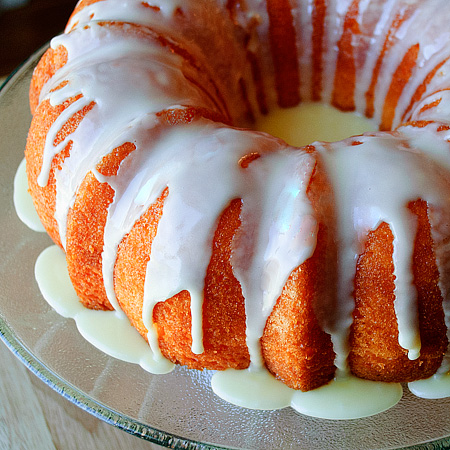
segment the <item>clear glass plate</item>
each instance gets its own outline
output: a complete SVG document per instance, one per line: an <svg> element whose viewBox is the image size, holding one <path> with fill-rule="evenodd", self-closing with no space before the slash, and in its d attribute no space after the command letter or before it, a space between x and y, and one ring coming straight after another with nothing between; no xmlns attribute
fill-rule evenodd
<svg viewBox="0 0 450 450"><path fill-rule="evenodd" d="M212 373L178 368L168 375L151 375L137 366L116 360L98 351L82 338L72 320L62 318L48 306L41 296L34 278L34 264L39 253L51 243L47 236L30 230L18 220L13 207L13 178L23 155L27 133L31 118L28 106L28 87L32 71L43 51L39 51L28 60L7 80L0 93L0 228L2 232L0 239L0 335L4 341L31 371L66 398L101 419L132 434L167 447L178 449L212 449L223 448L246 449L359 449L425 448L430 449L450 448L450 400L425 400L414 397L405 389L404 397L398 405L387 412L365 419L345 421L322 420L303 416L288 408L276 411L258 411L243 409L226 403L212 393L209 381Z"/></svg>

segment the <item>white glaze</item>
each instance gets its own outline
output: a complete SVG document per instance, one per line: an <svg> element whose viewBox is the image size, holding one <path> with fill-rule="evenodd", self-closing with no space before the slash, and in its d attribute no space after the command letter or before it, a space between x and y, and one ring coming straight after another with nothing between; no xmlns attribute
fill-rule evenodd
<svg viewBox="0 0 450 450"><path fill-rule="evenodd" d="M360 391L356 397L350 394L355 391L355 384L359 381L352 379L347 382L332 383L326 390L318 390L306 395L301 394L289 388L264 371L259 370L243 371L229 371L216 373L212 379L212 386L217 395L236 405L256 409L277 409L291 406L300 412L318 417L326 417L336 419L359 417L380 412L395 404L401 396L401 388L397 385L393 387L380 383L368 383L376 387L374 394L364 391L364 396ZM171 364L151 352L145 342L130 325L127 318L112 311L105 312L85 310L78 301L65 268L63 252L55 246L44 251L36 263L36 274L39 285L44 297L59 314L74 319L82 335L94 345L109 355L131 362L140 364L144 369L154 373L164 373L171 368ZM338 397L342 396L354 401L343 402ZM325 395L327 399L327 403L317 403ZM322 112L329 116L331 111L325 107ZM330 408L329 402L336 406L336 411ZM50 272L52 277L48 278Z"/></svg>
<svg viewBox="0 0 450 450"><path fill-rule="evenodd" d="M13 197L14 205L17 214L23 223L33 230L39 232L44 232L45 230L33 205L33 201L28 191L28 184L26 172L26 163L24 158L19 166L14 179L14 193Z"/></svg>
<svg viewBox="0 0 450 450"><path fill-rule="evenodd" d="M339 378L328 386L306 393L293 391L263 371L237 371L229 370L214 375L212 379L212 387L217 394L226 400L239 406L257 409L276 409L291 406L301 413L318 417L336 419L346 419L366 416L380 412L394 405L401 398L401 386L382 383L365 382L349 377ZM165 373L171 366L166 367L164 361L150 352L145 342L130 325L126 317L113 312L87 311L80 305L72 288L62 260L63 252L56 247L51 247L42 254L37 263L36 273L39 284L44 296L53 308L63 316L74 318L80 331L91 343L112 356L131 362L138 363L145 369L154 373ZM100 317L105 329L113 330L120 326L120 336L126 331L134 341L124 346L129 350L123 351L123 340L109 339L109 332L91 333L96 327L88 326L93 320L98 321ZM442 381L421 381L421 389L413 390L422 396L441 395L443 391L441 387L429 392L435 384L448 386L448 377ZM62 269L63 273L55 278L46 286L47 273L58 274ZM323 107L322 112L327 117L333 111ZM342 146L340 150L344 153L353 147ZM60 279L64 282L59 288L55 281ZM361 155L376 160L373 155ZM368 147L368 154L375 149ZM387 156L380 151L380 157Z"/></svg>
<svg viewBox="0 0 450 450"><path fill-rule="evenodd" d="M64 317L74 319L81 334L91 343L102 351L114 357L131 363L140 364L144 369L153 373L168 373L174 368L173 364L166 360L162 361L156 358L146 343L124 315L113 311L99 311L86 309L81 304L71 284L66 266L64 253L58 246L52 246L43 251L36 261L35 272L37 282L43 296L52 308Z"/></svg>
<svg viewBox="0 0 450 450"><path fill-rule="evenodd" d="M302 414L316 417L341 420L364 417L379 413L393 406L400 400L402 393L401 385L366 381L349 376L339 378L330 384L318 389L304 393L291 389L264 370L246 370L238 371L229 369L214 374L211 381L212 388L216 394L228 402L246 408L265 410L281 409L290 406ZM79 302L75 292L72 288L65 264L64 252L58 246L52 246L43 251L36 262L36 278L43 295L51 307L62 316L74 319L80 332L90 343L109 355L127 362L139 364L143 369L156 374L165 374L173 369L173 364L154 355L144 340L130 324L127 318L114 311L97 311L85 309ZM449 390L450 381L446 378L441 381L434 381L432 386L428 380L422 386L421 394L426 389L426 395L433 395L432 387L439 383L434 392L443 393L442 388Z"/></svg>
<svg viewBox="0 0 450 450"><path fill-rule="evenodd" d="M410 266L416 224L406 209L407 202L422 198L429 203L441 277L447 326L450 321L448 276L443 229L450 223L447 175L441 167L448 168L446 142L435 127L426 127L430 140L405 126L396 134L368 135L351 140L329 144L315 144L318 153L314 156L288 147L273 138L229 128L203 120L190 125L160 130L155 113L161 110L188 105L218 111L240 123L244 112L236 89L238 76L251 85L243 51L225 52L223 65L214 61L218 48L239 47L238 41L216 38L219 44L208 40L209 28L190 49L200 61L209 61L211 74L217 72L218 90L202 70L204 86L186 81L186 62L180 54L165 51L151 32L144 40L138 39L134 25L104 27L95 20L115 20L146 25L156 30L169 30L167 39L182 37L196 41L191 29L184 28L173 18L178 7L195 21L188 26L195 28L210 11L202 2L150 4L159 8L147 8L139 1L118 2L113 0L93 4L74 17L66 29L71 32L51 42L54 48L61 44L68 50L68 62L42 90L41 101L47 98L55 106L78 94L83 94L54 123L48 136L39 184L45 186L53 157L72 140L71 153L55 176L57 186L56 215L62 240L65 244L66 217L86 172L92 171L100 181L109 183L116 193L108 212L103 259L103 274L110 303L119 310L113 286L113 272L118 244L167 185L170 191L153 245L145 283L143 322L148 329L153 358L163 364L152 322L153 305L185 289L191 294L193 353L202 353L201 307L204 276L211 252L212 238L218 216L234 197L243 199L242 225L233 242L232 266L246 300L247 322L247 342L251 358L251 370L263 367L259 345L265 323L291 271L307 259L314 250L317 225L306 191L317 158L323 161L337 200L340 272L338 308L326 329L331 335L337 356L336 367L346 372L347 339L353 307L352 288L356 259L363 249L365 236L382 222L387 222L393 231L396 292L395 308L399 325L399 342L413 360L420 355L415 294ZM369 86L374 66L395 17L412 8L413 12L397 30L381 66L375 93L375 122L380 122L390 81L399 63L398 56L406 53L412 41L421 36L417 67L430 67L448 56L447 37L433 32L430 18L446 5L440 0L430 1L423 14L416 13L416 0L382 1L376 2L360 1L358 19L374 31L370 46L358 45L355 92L357 111L363 113L366 106L362 95ZM351 0L341 0L327 7L322 98L328 103L332 99L337 47ZM262 75L268 86L266 99L271 110L276 102L272 59L268 47L268 15L262 2L248 1L248 9L236 19L243 26L258 18L257 39L249 42L260 57ZM94 168L102 158L124 142L135 142L136 150L124 161L116 177L102 177ZM69 116L94 101L95 105L73 134L56 147L53 140ZM398 125L409 104L409 99L423 80L423 74L415 69L400 98L393 124ZM444 104L422 110L424 99L410 112L413 119L446 121L450 112ZM311 76L309 52L300 52L299 63L302 76ZM261 155L243 172L238 159L254 150ZM426 86L429 93L448 82L443 70ZM375 408L381 411L399 395L396 387L387 396L392 399ZM255 90L250 88L249 104L256 105ZM386 166L396 169L385 184ZM70 83L55 92L51 90L67 79ZM303 95L309 90L310 80L300 86ZM294 23L301 23L302 19L299 10L294 13ZM223 100L217 92L223 88L228 100ZM427 160L422 153L431 155L436 164ZM110 316L123 320L118 310ZM188 238L193 227L201 231ZM222 7L218 1L208 8ZM313 32L307 26L304 35Z"/></svg>
<svg viewBox="0 0 450 450"><path fill-rule="evenodd" d="M370 381L361 379L351 376L347 376L342 378L338 378L334 381L313 391L304 392L298 391L292 396L291 405L296 411L306 415L320 418L338 420L345 420L366 417L380 413L394 406L400 401L403 392L401 384L393 383L383 383Z"/></svg>
<svg viewBox="0 0 450 450"><path fill-rule="evenodd" d="M443 374L436 374L429 378L408 383L408 387L411 392L415 395L422 398L429 399L438 399L443 398L450 397L450 373Z"/></svg>
<svg viewBox="0 0 450 450"><path fill-rule="evenodd" d="M351 376L340 378L326 385L312 391L303 392L290 389L267 372L261 371L237 371L229 368L228 370L214 373L211 383L214 392L223 399L235 405L253 409L271 410L280 409L290 406L298 412L314 417L337 420L345 420L365 417L380 413L396 405L401 398L403 393L401 385L396 383L382 383L364 380Z"/></svg>

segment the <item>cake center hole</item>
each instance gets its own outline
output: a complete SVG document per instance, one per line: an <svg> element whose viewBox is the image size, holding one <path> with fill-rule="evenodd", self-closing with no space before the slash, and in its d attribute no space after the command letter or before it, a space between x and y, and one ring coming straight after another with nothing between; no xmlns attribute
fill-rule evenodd
<svg viewBox="0 0 450 450"><path fill-rule="evenodd" d="M313 143L315 141L323 141L330 142L337 141L366 132L377 130L376 126L371 120L352 112L343 112L329 105L318 103L304 103L295 107L286 109L276 108L267 115L259 118L256 123L255 129L259 131L263 131L282 139L291 145L298 147Z"/></svg>

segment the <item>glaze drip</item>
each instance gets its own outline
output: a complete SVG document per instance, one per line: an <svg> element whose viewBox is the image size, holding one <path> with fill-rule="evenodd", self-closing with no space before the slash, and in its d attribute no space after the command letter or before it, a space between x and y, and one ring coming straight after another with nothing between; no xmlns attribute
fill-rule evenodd
<svg viewBox="0 0 450 450"><path fill-rule="evenodd" d="M52 54L67 53L67 59L39 92L40 103L63 111L49 126L36 185L43 191L55 188L54 216L62 245L66 250L67 216L72 213L86 176L92 173L97 183L109 187L99 262L106 295L116 317L125 320L116 291L116 266L120 246L149 209L167 192L145 270L141 320L156 365L166 365L153 315L157 305L185 291L189 294L193 358L206 352L203 331L203 305L206 274L215 244L214 237L220 216L233 201L240 199L239 227L232 240L230 263L245 300L247 345L250 358L248 373L264 371L265 363L261 348L267 322L290 276L315 254L320 226L324 226L337 252L325 261L337 267L338 282L329 289L337 298L317 298L316 311L332 304L332 310L321 314L320 324L333 343L338 380L349 372L349 341L355 316L354 278L369 235L385 223L393 235L394 303L399 345L409 359L421 365L422 349L417 292L413 270L418 218L408 210L411 202L426 201L448 336L450 325L447 237L450 222L449 145L449 68L450 52L446 1L384 0L360 1L352 0L301 2L241 2L153 2L105 0L87 4L80 2L63 35L52 40ZM370 117L381 129L394 131L367 134L332 143L316 142L298 149L266 134L229 126L245 126L264 111L301 101L317 100ZM118 162L118 171L104 176L98 166L126 143L134 148ZM333 208L313 192L319 178L333 199ZM395 404L399 392L397 387L388 396ZM69 153L56 165L53 161L65 152ZM440 371L447 371L448 362L445 358ZM248 165L241 162L253 154Z"/></svg>

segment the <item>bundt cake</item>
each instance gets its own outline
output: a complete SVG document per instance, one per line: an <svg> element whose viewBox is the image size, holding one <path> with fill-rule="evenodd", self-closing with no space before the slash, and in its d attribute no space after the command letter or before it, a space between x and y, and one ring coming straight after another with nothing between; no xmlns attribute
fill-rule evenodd
<svg viewBox="0 0 450 450"><path fill-rule="evenodd" d="M63 34L55 38L35 69L29 94L33 117L26 148L26 172L35 207L48 234L65 251L70 279L85 308L123 311L135 329L148 341L155 361L169 361L196 369L227 370L222 374L248 373L257 377L264 368L292 390L311 391L347 374L368 380L394 383L411 382L446 373L449 318L450 158L450 36L448 29L450 10L446 0L217 0L149 1L80 0ZM282 140L251 129L256 119L277 107L288 108L303 102L321 102L371 118L380 130L333 143L316 142L301 148L291 147Z"/></svg>

